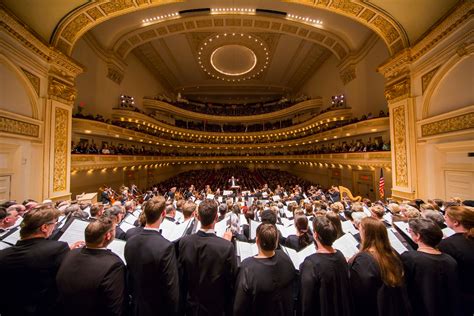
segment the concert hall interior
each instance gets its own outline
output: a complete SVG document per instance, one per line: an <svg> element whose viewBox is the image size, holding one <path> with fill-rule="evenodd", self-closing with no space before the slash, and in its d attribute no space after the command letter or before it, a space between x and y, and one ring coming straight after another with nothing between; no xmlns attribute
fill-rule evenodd
<svg viewBox="0 0 474 316"><path fill-rule="evenodd" d="M0 315L296 315L411 315L456 315L474 315L474 269L474 0L67 0L0 0L0 274ZM329 289L316 295L316 275L323 280L317 285Z"/></svg>

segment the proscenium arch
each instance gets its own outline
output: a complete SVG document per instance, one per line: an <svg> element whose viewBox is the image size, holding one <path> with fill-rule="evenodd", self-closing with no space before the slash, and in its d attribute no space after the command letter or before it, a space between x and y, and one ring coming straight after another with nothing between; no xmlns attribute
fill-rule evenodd
<svg viewBox="0 0 474 316"><path fill-rule="evenodd" d="M243 16L234 17L222 15L216 16L207 16L195 16L165 21L148 25L129 32L121 36L112 46L113 51L124 60L133 49L150 41L165 37L182 33L197 32L210 32L217 33L227 31L234 27L239 29L236 33L244 32L259 33L257 32L278 33L284 33L307 40L326 48L334 54L340 61L350 54L350 48L348 44L338 36L326 30L313 27L305 24L287 20L283 23L281 19L257 16ZM224 20L240 21L238 26L231 26L226 23L218 23ZM277 29L271 27L277 23L282 25ZM249 25L245 26L242 19L252 23Z"/></svg>
<svg viewBox="0 0 474 316"><path fill-rule="evenodd" d="M38 96L35 89L31 83L22 70L11 61L4 55L0 53L0 64L4 65L8 69L13 72L13 73L17 78L21 84L24 88L28 98L31 108L31 118L35 119L39 119L39 111Z"/></svg>
<svg viewBox="0 0 474 316"><path fill-rule="evenodd" d="M56 29L52 37L51 43L65 54L71 55L75 45L81 36L94 27L112 18L137 11L168 4L183 2L179 0L125 0L121 1L111 0L93 2L82 6L63 18ZM346 16L364 25L379 35L384 41L388 49L391 56L408 47L409 43L406 33L396 20L382 10L362 0L339 0L335 1L323 0L316 0L312 3L308 3L307 0L287 0L286 2L305 5L314 8L326 10L337 14Z"/></svg>
<svg viewBox="0 0 474 316"><path fill-rule="evenodd" d="M432 102L432 98L435 92L445 77L461 62L466 59L474 56L474 44L465 47L466 52L467 53L461 56L458 54L453 55L451 58L438 69L432 80L430 82L426 90L426 95L423 102L422 113L422 119L429 118L430 107Z"/></svg>

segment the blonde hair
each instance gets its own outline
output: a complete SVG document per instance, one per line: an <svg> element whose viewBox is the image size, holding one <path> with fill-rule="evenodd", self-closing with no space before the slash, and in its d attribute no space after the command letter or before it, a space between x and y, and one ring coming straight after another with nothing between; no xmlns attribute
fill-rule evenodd
<svg viewBox="0 0 474 316"><path fill-rule="evenodd" d="M464 206L451 206L446 209L446 216L453 220L458 222L468 231L464 234L466 238L474 239L474 211L472 208Z"/></svg>

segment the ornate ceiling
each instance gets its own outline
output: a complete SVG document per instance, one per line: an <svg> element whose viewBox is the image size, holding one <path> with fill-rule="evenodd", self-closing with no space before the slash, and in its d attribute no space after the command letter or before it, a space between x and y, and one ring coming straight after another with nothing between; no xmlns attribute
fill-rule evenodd
<svg viewBox="0 0 474 316"><path fill-rule="evenodd" d="M251 102L268 100L293 92L299 87L332 55L342 64L361 49L376 36L385 42L389 55L393 55L412 44L459 1L455 0L434 1L430 0L288 0L284 1L266 0L213 1L209 0L105 0L101 1L25 0L2 0L3 4L47 42L69 55L74 51L75 43L85 35L113 60L117 68L124 67L128 54L135 54L168 90L195 99L212 102ZM210 95L215 95L214 100L205 99Z"/></svg>

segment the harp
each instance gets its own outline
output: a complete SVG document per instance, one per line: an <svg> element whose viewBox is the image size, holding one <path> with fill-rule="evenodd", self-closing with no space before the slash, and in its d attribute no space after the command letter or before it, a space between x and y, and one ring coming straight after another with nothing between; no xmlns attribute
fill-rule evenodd
<svg viewBox="0 0 474 316"><path fill-rule="evenodd" d="M360 202L362 198L361 196L356 196L354 197L349 189L345 187L341 186L339 186L340 197L341 201L342 201L344 197L343 194L345 193L350 200L354 202Z"/></svg>

